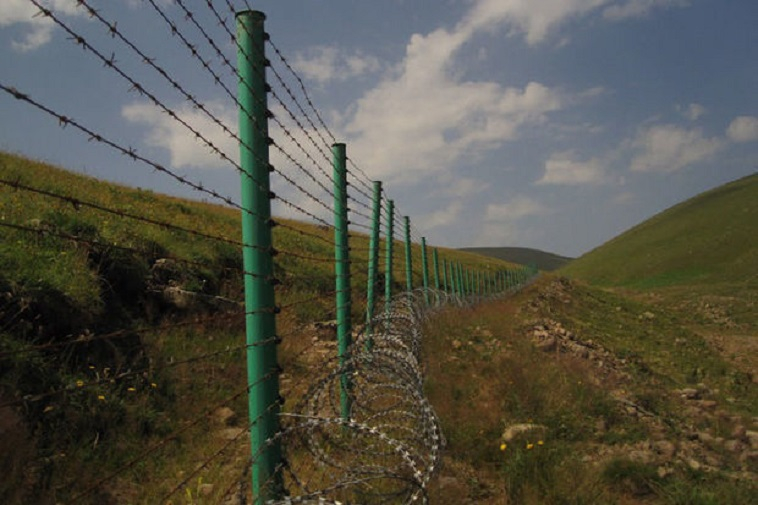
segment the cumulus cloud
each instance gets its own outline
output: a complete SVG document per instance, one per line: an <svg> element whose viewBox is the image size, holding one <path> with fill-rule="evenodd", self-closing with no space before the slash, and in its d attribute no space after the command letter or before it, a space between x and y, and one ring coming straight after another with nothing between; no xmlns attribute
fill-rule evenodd
<svg viewBox="0 0 758 505"><path fill-rule="evenodd" d="M630 170L637 172L658 172L667 173L677 171L689 165L710 159L726 145L725 141L718 137L706 138L700 128L689 129L670 124L664 125L655 125L641 130L631 145L636 152L631 161Z"/></svg>
<svg viewBox="0 0 758 505"><path fill-rule="evenodd" d="M531 197L523 196L517 196L511 200L501 204L489 204L486 209L485 216L485 220L491 222L509 222L521 220L526 217L544 215L550 212L548 208Z"/></svg>
<svg viewBox="0 0 758 505"><path fill-rule="evenodd" d="M690 0L627 0L626 2L609 6L603 11L603 15L606 19L614 21L619 21L631 18L637 18L647 16L653 9L661 8L686 7L690 5Z"/></svg>
<svg viewBox="0 0 758 505"><path fill-rule="evenodd" d="M0 4L0 27L9 26L19 24L24 25L28 29L21 40L15 40L11 42L13 49L20 52L26 52L34 50L46 44L51 40L55 25L50 18L40 15L39 9L27 0L3 0ZM68 16L83 15L82 9L78 9L76 3L69 0L40 0L40 3L58 15Z"/></svg>
<svg viewBox="0 0 758 505"><path fill-rule="evenodd" d="M480 0L466 18L460 27L461 31L469 33L484 29L493 29L505 23L510 29L512 34L524 34L527 42L532 45L542 42L547 36L549 32L570 18L579 16L607 3L609 0Z"/></svg>
<svg viewBox="0 0 758 505"><path fill-rule="evenodd" d="M580 161L575 159L575 153L571 151L567 151L553 154L545 163L545 173L541 179L536 184L570 185L598 185L610 182L610 179L607 173L603 162L598 158L594 157L588 160Z"/></svg>
<svg viewBox="0 0 758 505"><path fill-rule="evenodd" d="M222 158L200 139L196 138L188 129L179 122L149 103L139 102L122 106L122 115L127 121L145 126L145 141L147 145L164 149L169 153L171 166L175 168L191 168L214 169L229 167L229 162ZM202 112L188 105L184 105L176 110L177 116L192 126L221 151L233 160L237 160L239 148L236 141ZM236 125L236 112L221 104L207 103L207 108L226 125Z"/></svg>
<svg viewBox="0 0 758 505"><path fill-rule="evenodd" d="M690 103L687 107L677 106L677 109L683 116L691 121L696 121L706 113L707 109L703 106L697 103Z"/></svg>
<svg viewBox="0 0 758 505"><path fill-rule="evenodd" d="M734 142L745 142L758 141L758 117L750 116L739 116L732 121L727 130L727 137Z"/></svg>
<svg viewBox="0 0 758 505"><path fill-rule="evenodd" d="M432 174L438 176L447 172L467 154L494 149L506 141L515 139L523 127L544 122L548 113L562 109L568 100L558 91L538 82L531 82L523 87L506 87L496 82L468 80L456 69L456 53L477 32L509 19L501 13L497 19L486 16L499 4L485 1L477 4L472 12L453 30L439 29L425 35L416 34L411 37L403 60L392 75L387 77L361 97L346 120L343 128L350 140L352 152L368 166L371 172L388 181L416 182Z"/></svg>
<svg viewBox="0 0 758 505"><path fill-rule="evenodd" d="M317 46L306 51L297 53L293 59L293 67L304 77L320 84L336 81L342 81L376 72L381 69L381 64L377 58L356 50L352 52L332 46Z"/></svg>

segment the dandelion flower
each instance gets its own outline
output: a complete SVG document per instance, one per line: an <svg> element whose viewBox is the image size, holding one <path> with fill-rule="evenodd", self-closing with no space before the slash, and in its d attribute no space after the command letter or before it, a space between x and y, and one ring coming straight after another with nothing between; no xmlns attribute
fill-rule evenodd
<svg viewBox="0 0 758 505"><path fill-rule="evenodd" d="M529 450L533 449L534 445L533 443L527 443L526 448L528 450Z"/></svg>
<svg viewBox="0 0 758 505"><path fill-rule="evenodd" d="M542 440L540 440L536 443L540 446L544 445L544 441Z"/></svg>
<svg viewBox="0 0 758 505"><path fill-rule="evenodd" d="M501 443L500 447L500 451L505 451L507 448L507 444L505 443Z"/></svg>
<svg viewBox="0 0 758 505"><path fill-rule="evenodd" d="M84 383L82 380L77 380L76 382L76 386L79 387L83 387Z"/></svg>
<svg viewBox="0 0 758 505"><path fill-rule="evenodd" d="M98 395L98 397L97 397L99 401L105 401L105 396L103 395Z"/></svg>
<svg viewBox="0 0 758 505"><path fill-rule="evenodd" d="M152 389L153 388L157 388L157 384L153 382L151 384Z"/></svg>
<svg viewBox="0 0 758 505"><path fill-rule="evenodd" d="M129 387L128 386L127 391L131 392L135 392L136 390L137 389L133 387Z"/></svg>

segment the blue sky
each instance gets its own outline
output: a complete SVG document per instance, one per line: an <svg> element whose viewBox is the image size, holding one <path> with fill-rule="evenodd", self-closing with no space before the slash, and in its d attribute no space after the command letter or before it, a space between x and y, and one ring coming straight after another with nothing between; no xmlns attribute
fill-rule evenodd
<svg viewBox="0 0 758 505"><path fill-rule="evenodd" d="M267 32L304 80L312 98L338 140L347 142L348 154L371 178L381 180L402 213L411 216L417 235L443 246L530 246L570 256L580 255L661 210L705 190L758 170L758 3L753 0L316 0L248 2L267 15ZM143 98L128 91L129 86L55 27L27 0L0 1L0 80L191 178L225 195L236 196L239 175ZM201 198L151 170L135 164L3 93L0 97L0 148L52 162L102 178L160 191ZM119 29L235 130L235 105L171 35L147 0L88 0L107 20L118 21ZM38 0L105 54L112 55L129 74L152 87L161 100L236 158L234 140L214 127L71 0ZM232 62L236 51L202 1L184 0ZM209 57L214 56L172 1L154 0ZM290 188L282 187L283 194L319 215L320 210ZM274 153L273 163L299 178L298 172ZM225 0L213 2L229 18ZM235 80L226 72L228 87L236 89ZM234 7L245 8L245 1L229 0Z"/></svg>

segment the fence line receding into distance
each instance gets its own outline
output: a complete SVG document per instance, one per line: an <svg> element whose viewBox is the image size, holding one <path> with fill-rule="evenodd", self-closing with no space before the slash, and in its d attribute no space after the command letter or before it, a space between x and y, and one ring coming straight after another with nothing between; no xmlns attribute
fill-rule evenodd
<svg viewBox="0 0 758 505"><path fill-rule="evenodd" d="M0 76L0 91L92 143L126 158L134 169L155 172L190 192L234 211L233 220L241 220L242 236L231 235L221 210L216 221L200 222L189 204L170 203L178 209L165 215L133 204L147 193L135 190L110 198L33 179L4 157L0 169L2 212L0 254L23 251L14 271L0 278L0 362L4 374L19 381L0 396L0 407L35 420L51 446L39 445L46 462L34 471L56 476L56 501L63 503L95 503L104 492L135 500L127 480L151 478L159 454L182 461L183 469L155 484L157 503L202 499L215 503L252 497L253 503L424 503L428 484L439 464L444 440L436 415L424 395L420 355L423 321L445 306L469 304L515 290L537 273L533 267L504 269L494 261L482 269L463 264L444 250L429 247L379 181L372 181L328 128L297 72L264 29L265 16L243 1L163 2L144 0L144 9L198 76L189 80L120 24L107 5L91 0L71 0L90 21L75 23L57 3L27 0L110 79L115 79L239 176L241 195L230 195L137 150L106 125L95 125L89 115L17 86L11 75ZM62 314L46 313L23 262L48 262L52 270L65 271L85 265L97 274L79 281L105 292L106 308L123 312L61 320ZM94 476L61 471L64 456L49 451L62 440L75 451L97 450L112 436L106 427L130 418L143 441ZM197 83L203 82L237 111L237 126L231 123ZM208 396L210 407L171 407L192 393ZM57 369L52 380L29 381L29 371ZM123 284L135 285L149 294L119 293ZM208 388L195 392L197 377L207 377ZM403 262L395 261L398 243L403 246ZM222 414L247 410L247 419ZM167 411L181 419L169 424Z"/></svg>

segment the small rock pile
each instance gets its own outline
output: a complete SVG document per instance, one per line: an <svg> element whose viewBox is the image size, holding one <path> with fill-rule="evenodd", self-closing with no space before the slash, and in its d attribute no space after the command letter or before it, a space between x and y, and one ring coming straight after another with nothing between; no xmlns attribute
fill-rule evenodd
<svg viewBox="0 0 758 505"><path fill-rule="evenodd" d="M593 362L597 368L599 376L606 377L612 373L621 378L629 378L628 374L623 369L627 360L618 358L611 352L592 340L582 340L573 332L563 327L561 323L552 319L546 318L531 322L527 328L527 333L537 348L545 352L549 352L570 354Z"/></svg>

